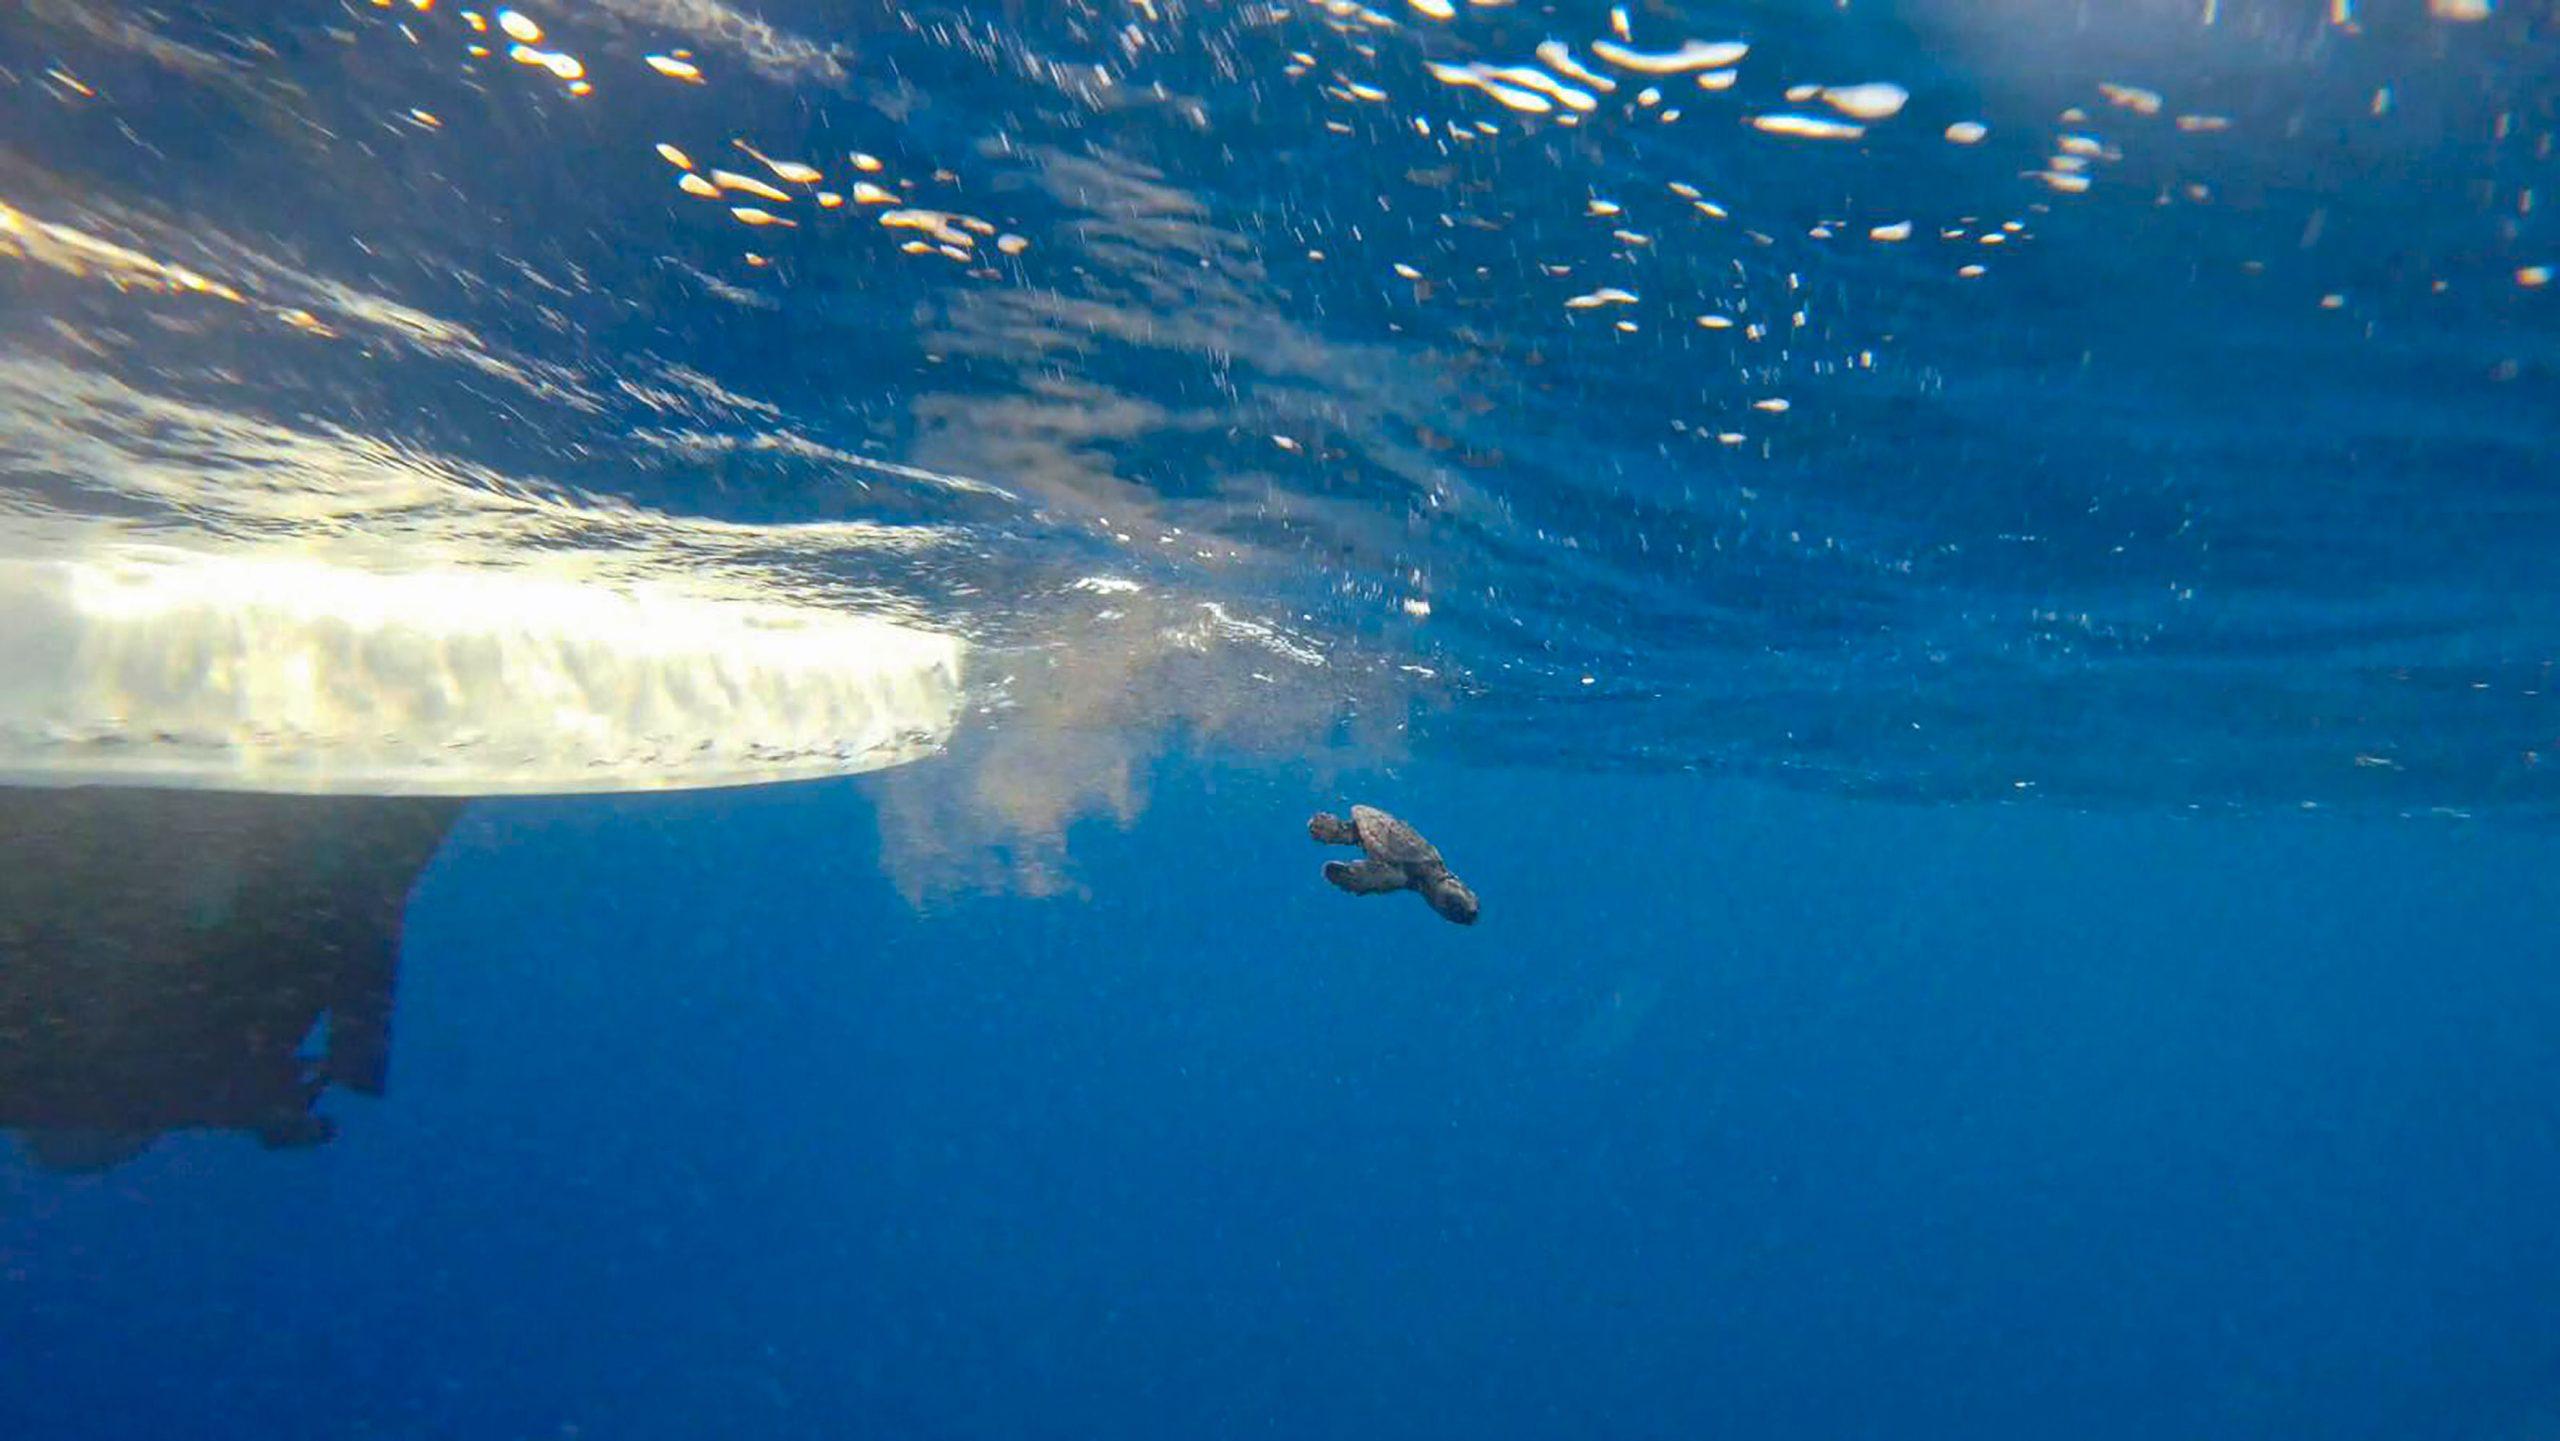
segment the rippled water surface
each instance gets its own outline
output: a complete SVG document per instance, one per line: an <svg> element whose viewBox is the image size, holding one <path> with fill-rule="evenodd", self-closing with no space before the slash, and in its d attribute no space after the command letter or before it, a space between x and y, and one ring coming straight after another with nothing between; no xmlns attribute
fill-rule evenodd
<svg viewBox="0 0 2560 1441"><path fill-rule="evenodd" d="M2152 809L2276 806L2548 818L2560 793L2560 231L2560 34L2530 5L2202 0L2081 7L1989 0L1889 4L1035 3L921 6L626 0L475 10L444 0L161 5L25 0L0 28L0 541L23 562L132 546L299 559L367 575L530 575L632 594L886 620L965 647L963 726L1003 738L1174 726L1290 746L1382 737L1468 757L1738 770L1862 793L2035 795Z"/></svg>

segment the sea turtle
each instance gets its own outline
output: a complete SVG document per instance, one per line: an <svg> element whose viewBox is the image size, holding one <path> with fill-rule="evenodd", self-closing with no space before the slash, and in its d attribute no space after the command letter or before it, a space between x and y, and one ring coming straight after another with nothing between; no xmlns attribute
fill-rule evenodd
<svg viewBox="0 0 2560 1441"><path fill-rule="evenodd" d="M1410 826L1390 814L1366 805L1354 805L1348 821L1329 813L1319 813L1308 822L1309 835L1321 843L1361 846L1367 857L1359 862L1327 862L1322 871L1326 879L1339 888L1355 894L1383 893L1406 889L1419 891L1438 914L1457 924L1474 924L1479 910L1476 895L1450 872L1438 851Z"/></svg>

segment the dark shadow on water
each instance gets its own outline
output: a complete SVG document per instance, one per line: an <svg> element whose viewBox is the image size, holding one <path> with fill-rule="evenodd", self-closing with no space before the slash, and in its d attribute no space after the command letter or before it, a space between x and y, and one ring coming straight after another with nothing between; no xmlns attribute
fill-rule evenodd
<svg viewBox="0 0 2560 1441"><path fill-rule="evenodd" d="M246 1132L270 1148L322 1144L335 1129L314 1107L332 1085L373 1097L385 1093L403 912L411 888L463 805L458 799L268 795L113 788L0 788L0 1128L17 1132L33 1160L51 1170L99 1171L133 1158L166 1132L200 1128Z"/></svg>

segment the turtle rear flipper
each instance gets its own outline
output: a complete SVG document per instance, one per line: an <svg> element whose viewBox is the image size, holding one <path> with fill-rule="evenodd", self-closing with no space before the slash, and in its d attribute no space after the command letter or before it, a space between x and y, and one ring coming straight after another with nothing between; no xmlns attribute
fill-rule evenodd
<svg viewBox="0 0 2560 1441"><path fill-rule="evenodd" d="M1308 821L1309 835L1320 843L1340 845L1360 845L1359 833L1353 823L1330 813L1318 813Z"/></svg>
<svg viewBox="0 0 2560 1441"><path fill-rule="evenodd" d="M1323 869L1324 877L1337 887L1354 894L1386 893L1404 889L1409 885L1409 875L1402 866L1373 859L1367 859L1357 862L1328 862Z"/></svg>

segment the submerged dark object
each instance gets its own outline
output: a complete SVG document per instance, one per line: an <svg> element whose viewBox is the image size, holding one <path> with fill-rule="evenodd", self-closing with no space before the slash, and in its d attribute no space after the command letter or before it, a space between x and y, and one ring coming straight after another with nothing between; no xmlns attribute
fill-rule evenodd
<svg viewBox="0 0 2560 1441"><path fill-rule="evenodd" d="M1450 872L1439 852L1412 827L1386 812L1364 805L1354 805L1349 821L1329 813L1319 813L1308 822L1309 835L1321 843L1361 846L1367 858L1357 862L1327 862L1322 873L1338 888L1356 894L1376 894L1408 889L1420 892L1436 912L1456 924L1474 924L1479 910L1476 895Z"/></svg>
<svg viewBox="0 0 2560 1441"><path fill-rule="evenodd" d="M385 1091L402 916L411 887L464 803L442 798L277 795L147 789L0 787L0 1128L19 1130L32 1160L53 1170L98 1170L131 1158L164 1133L193 1127L243 1131L274 1148L326 1142L334 1128L314 1107L332 1084L372 1096Z"/></svg>

